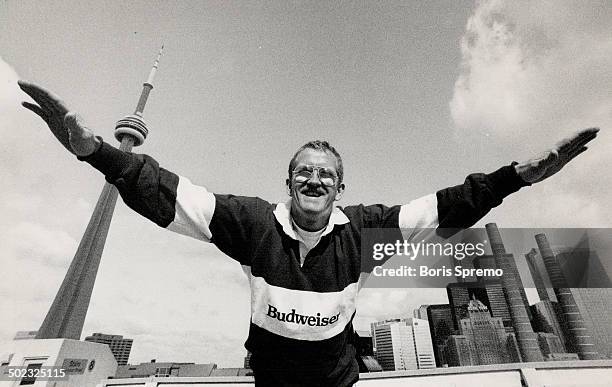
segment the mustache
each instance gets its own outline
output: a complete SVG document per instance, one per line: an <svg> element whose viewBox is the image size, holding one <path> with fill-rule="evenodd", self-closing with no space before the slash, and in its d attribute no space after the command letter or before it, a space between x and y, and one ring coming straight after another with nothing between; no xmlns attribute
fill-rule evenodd
<svg viewBox="0 0 612 387"><path fill-rule="evenodd" d="M307 188L299 191L303 194L323 194L325 193L324 190L316 188Z"/></svg>

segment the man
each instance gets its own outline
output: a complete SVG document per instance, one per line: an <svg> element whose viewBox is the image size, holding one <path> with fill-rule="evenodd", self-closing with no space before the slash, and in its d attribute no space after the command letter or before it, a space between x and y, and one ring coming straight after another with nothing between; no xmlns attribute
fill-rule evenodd
<svg viewBox="0 0 612 387"><path fill-rule="evenodd" d="M473 174L461 185L445 189L403 205L388 207L383 205L335 207L334 202L340 199L344 191L342 158L328 142L312 141L301 147L290 161L286 183L290 201L275 205L258 198L214 194L182 177L159 167L151 157L123 152L105 143L90 130L55 95L32 83L20 82L19 86L39 104L24 102L24 106L40 116L65 148L103 173L107 180L116 186L127 205L160 226L217 245L224 253L241 263L251 286L251 322L246 347L252 354L251 362L257 385L348 386L356 382L359 375L352 338L352 322L362 269L361 262L361 233L364 228L464 228L472 225L505 197L521 188L549 177L586 149L585 144L595 137L598 129L587 129L563 141L540 157L521 164L514 163L489 174Z"/></svg>

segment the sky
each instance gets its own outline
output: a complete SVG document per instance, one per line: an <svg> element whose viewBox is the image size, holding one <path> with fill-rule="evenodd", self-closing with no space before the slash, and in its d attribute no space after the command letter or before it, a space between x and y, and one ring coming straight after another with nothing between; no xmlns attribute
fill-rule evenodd
<svg viewBox="0 0 612 387"><path fill-rule="evenodd" d="M347 189L340 205L363 203L401 204L460 182L471 172L490 172L502 166L532 157L578 129L597 126L603 129L591 148L551 179L512 195L477 224L495 222L501 227L611 227L612 207L609 200L612 133L612 7L607 1L448 1L422 2L224 2L3 1L0 7L0 176L3 182L0 225L0 350L20 330L38 330L77 247L104 182L99 173L66 152L51 135L42 121L19 105L29 98L16 87L17 78L37 82L58 94L106 141L116 144L112 132L116 121L133 112L143 84L162 43L166 46L144 115L151 134L137 152L153 155L161 165L215 192L259 196L273 203L287 200L284 184L289 159L300 145L312 139L328 139L343 156ZM98 331L134 338L130 362L157 361L214 362L223 367L241 367L249 322L249 289L239 265L211 246L159 228L117 203L82 337ZM445 303L444 292L437 289L368 289L361 291L355 325L360 330L376 319L410 316L421 303Z"/></svg>

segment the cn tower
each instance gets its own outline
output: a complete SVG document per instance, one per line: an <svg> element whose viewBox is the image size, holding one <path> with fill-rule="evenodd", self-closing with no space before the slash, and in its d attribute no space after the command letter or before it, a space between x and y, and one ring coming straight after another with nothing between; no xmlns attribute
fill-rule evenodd
<svg viewBox="0 0 612 387"><path fill-rule="evenodd" d="M90 220L66 275L54 300L35 338L42 339L62 338L79 340L81 335L99 265L118 195L117 189L109 183L105 183ZM120 142L120 149L124 151L130 151L132 147L141 145L147 137L148 131L143 118L143 112L150 92L153 88L153 82L163 50L162 46L146 81L143 85L143 89L134 113L125 117L117 122L114 134L116 139Z"/></svg>

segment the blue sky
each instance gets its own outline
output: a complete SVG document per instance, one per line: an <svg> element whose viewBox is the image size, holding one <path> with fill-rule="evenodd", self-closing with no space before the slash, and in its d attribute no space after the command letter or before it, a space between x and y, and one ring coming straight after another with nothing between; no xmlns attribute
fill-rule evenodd
<svg viewBox="0 0 612 387"><path fill-rule="evenodd" d="M272 202L286 201L284 182L289 158L302 143L315 138L329 139L343 155L347 190L341 205L357 203L401 204L446 186L460 183L469 172L488 172L538 153L579 128L597 126L603 129L590 150L552 179L513 195L479 224L495 221L502 227L610 227L612 207L609 203L611 126L612 7L605 1L510 2L506 1L362 2L67 2L8 1L0 4L0 110L0 176L4 182L0 241L3 269L0 278L0 311L0 342L11 339L16 330L38 329L78 244L103 183L103 178L88 166L77 161L56 144L40 120L18 105L25 97L15 85L19 77L40 83L58 94L110 143L115 122L133 111L143 83L162 42L166 47L145 114L151 136L136 151L152 155L164 166L215 192L259 196ZM221 255L214 247L157 228L118 203L83 334L101 331L135 338L131 360L217 362L221 367L242 365L249 313L248 285L237 263ZM362 291L356 322L361 329L374 319L411 314L419 304L444 301L441 291L395 289Z"/></svg>

